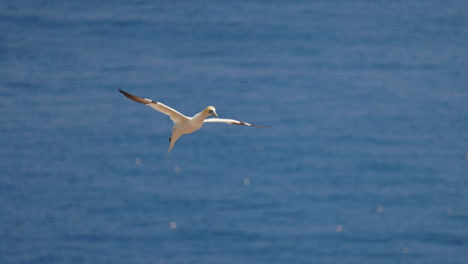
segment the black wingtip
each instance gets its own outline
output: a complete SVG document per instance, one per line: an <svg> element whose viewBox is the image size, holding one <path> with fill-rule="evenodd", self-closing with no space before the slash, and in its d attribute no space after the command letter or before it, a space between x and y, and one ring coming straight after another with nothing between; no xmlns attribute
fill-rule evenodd
<svg viewBox="0 0 468 264"><path fill-rule="evenodd" d="M124 91L123 91L119 86L118 91L124 95L127 95L128 93Z"/></svg>

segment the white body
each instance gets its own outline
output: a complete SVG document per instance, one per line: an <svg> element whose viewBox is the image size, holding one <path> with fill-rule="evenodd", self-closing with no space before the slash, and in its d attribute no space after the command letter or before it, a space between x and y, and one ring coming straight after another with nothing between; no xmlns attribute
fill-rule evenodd
<svg viewBox="0 0 468 264"><path fill-rule="evenodd" d="M173 147L175 143L182 135L191 133L198 130L202 127L204 123L208 122L217 123L223 123L241 125L260 127L266 127L264 126L259 126L232 119L222 119L217 116L216 110L213 106L209 106L199 113L192 117L188 117L182 114L176 110L165 105L161 103L152 100L139 97L128 93L119 89L119 91L127 97L135 101L149 106L156 110L165 114L169 116L174 123L172 134L169 140L170 142L169 148L167 153L169 153ZM214 116L216 118L206 118L210 116Z"/></svg>

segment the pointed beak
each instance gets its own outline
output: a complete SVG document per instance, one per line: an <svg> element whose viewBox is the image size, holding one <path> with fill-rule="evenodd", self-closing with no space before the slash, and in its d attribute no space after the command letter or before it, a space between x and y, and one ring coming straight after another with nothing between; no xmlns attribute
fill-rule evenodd
<svg viewBox="0 0 468 264"><path fill-rule="evenodd" d="M211 115L215 117L216 118L218 118L218 116L216 112L214 110Z"/></svg>

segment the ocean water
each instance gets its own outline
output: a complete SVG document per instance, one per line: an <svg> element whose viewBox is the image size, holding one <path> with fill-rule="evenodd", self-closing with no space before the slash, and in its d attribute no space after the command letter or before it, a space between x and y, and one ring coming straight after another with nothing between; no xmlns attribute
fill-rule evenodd
<svg viewBox="0 0 468 264"><path fill-rule="evenodd" d="M311 263L468 263L468 6L467 1L369 1L82 1L0 1L0 263ZM164 103L190 116L214 104L219 116L272 127L260 128L207 123L200 131L181 137L170 154L166 155L172 123L168 117L122 96L116 88Z"/></svg>

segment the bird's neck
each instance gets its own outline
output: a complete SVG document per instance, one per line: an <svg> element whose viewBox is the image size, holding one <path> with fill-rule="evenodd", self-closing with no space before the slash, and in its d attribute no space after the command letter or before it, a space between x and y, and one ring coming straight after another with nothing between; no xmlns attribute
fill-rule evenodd
<svg viewBox="0 0 468 264"><path fill-rule="evenodd" d="M192 118L194 119L201 120L201 121L205 120L208 116L210 116L210 114L208 114L205 110L197 114Z"/></svg>

